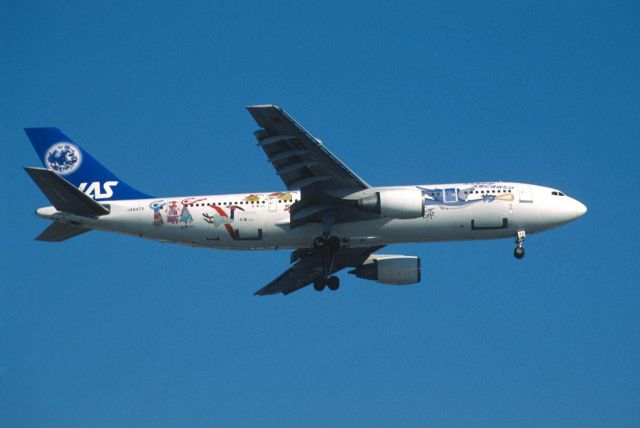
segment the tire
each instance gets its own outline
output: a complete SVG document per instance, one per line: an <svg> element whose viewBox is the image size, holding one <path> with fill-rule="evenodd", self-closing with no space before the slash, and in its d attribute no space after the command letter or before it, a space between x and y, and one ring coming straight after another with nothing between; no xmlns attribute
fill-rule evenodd
<svg viewBox="0 0 640 428"><path fill-rule="evenodd" d="M333 250L335 250L339 248L340 246L340 238L339 238L336 236L331 236L327 241L327 246Z"/></svg>
<svg viewBox="0 0 640 428"><path fill-rule="evenodd" d="M316 291L323 291L325 286L325 282L321 279L319 279L315 281L313 286Z"/></svg>
<svg viewBox="0 0 640 428"><path fill-rule="evenodd" d="M525 251L523 247L516 247L514 250L514 257L517 259L521 259L524 257L525 253Z"/></svg>
<svg viewBox="0 0 640 428"><path fill-rule="evenodd" d="M329 289L333 291L337 290L339 288L340 282L339 278L335 276L332 276L327 279L326 283Z"/></svg>

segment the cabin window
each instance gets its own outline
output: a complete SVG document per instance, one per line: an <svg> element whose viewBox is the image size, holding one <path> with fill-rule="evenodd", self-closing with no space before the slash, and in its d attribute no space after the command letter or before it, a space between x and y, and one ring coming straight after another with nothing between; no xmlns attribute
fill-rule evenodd
<svg viewBox="0 0 640 428"><path fill-rule="evenodd" d="M446 188L448 189L444 189L444 202L446 203L450 203L457 202L457 189L453 188Z"/></svg>

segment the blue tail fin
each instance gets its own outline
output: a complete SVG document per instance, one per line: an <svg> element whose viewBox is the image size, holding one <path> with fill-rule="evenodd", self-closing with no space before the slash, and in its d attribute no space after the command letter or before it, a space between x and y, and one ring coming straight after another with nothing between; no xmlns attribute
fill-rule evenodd
<svg viewBox="0 0 640 428"><path fill-rule="evenodd" d="M151 197L131 187L116 176L88 153L76 144L58 128L48 128L26 128L25 131L44 166L62 176L68 181L85 193L97 200L120 200L149 198Z"/></svg>

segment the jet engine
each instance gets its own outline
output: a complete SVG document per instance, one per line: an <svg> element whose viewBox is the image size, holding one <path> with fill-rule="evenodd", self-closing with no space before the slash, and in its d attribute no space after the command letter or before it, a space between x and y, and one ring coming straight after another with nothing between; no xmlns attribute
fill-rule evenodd
<svg viewBox="0 0 640 428"><path fill-rule="evenodd" d="M423 217L424 213L424 204L422 191L418 189L402 189L392 190L390 189L381 191L358 201L358 207L364 211L377 214L387 218L404 219L410 219Z"/></svg>
<svg viewBox="0 0 640 428"><path fill-rule="evenodd" d="M368 259L355 269L349 272L360 278L376 281L383 284L400 285L406 285L420 282L421 274L420 258L414 256L392 255L371 255Z"/></svg>

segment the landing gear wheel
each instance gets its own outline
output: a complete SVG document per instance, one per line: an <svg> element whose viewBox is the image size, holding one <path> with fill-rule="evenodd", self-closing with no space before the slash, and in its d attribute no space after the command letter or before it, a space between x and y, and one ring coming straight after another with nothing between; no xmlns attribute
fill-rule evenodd
<svg viewBox="0 0 640 428"><path fill-rule="evenodd" d="M340 238L339 238L336 236L332 236L327 239L326 244L329 248L333 250L337 250L340 246Z"/></svg>
<svg viewBox="0 0 640 428"><path fill-rule="evenodd" d="M314 285L313 285L315 290L321 292L319 291L323 291L325 287L325 282L323 279L319 279L315 281L314 280Z"/></svg>
<svg viewBox="0 0 640 428"><path fill-rule="evenodd" d="M332 277L327 278L326 283L328 288L333 291L337 290L339 288L340 282L339 278L335 276L330 276Z"/></svg>
<svg viewBox="0 0 640 428"><path fill-rule="evenodd" d="M516 247L514 250L514 257L517 259L521 259L524 257L525 253L524 246L523 248L523 243L526 237L526 232L523 230L521 230L517 232L517 236L515 242L516 243Z"/></svg>

